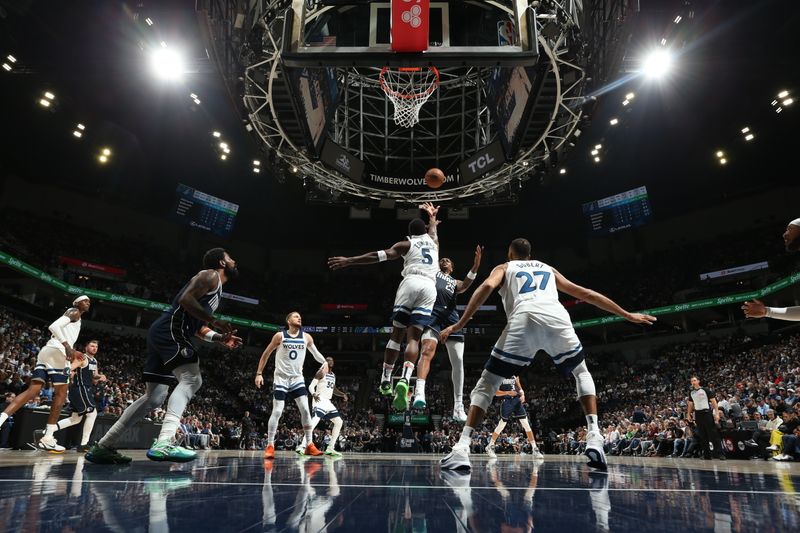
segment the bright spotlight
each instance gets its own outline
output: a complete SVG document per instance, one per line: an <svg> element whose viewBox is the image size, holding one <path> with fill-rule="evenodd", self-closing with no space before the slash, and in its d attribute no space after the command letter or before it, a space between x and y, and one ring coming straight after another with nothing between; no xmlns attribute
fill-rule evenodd
<svg viewBox="0 0 800 533"><path fill-rule="evenodd" d="M747 135L746 134L745 139L746 141L750 141L754 139L754 135L751 133Z"/></svg>
<svg viewBox="0 0 800 533"><path fill-rule="evenodd" d="M221 133L218 131L214 131L212 134L213 136L217 138L221 137Z"/></svg>
<svg viewBox="0 0 800 533"><path fill-rule="evenodd" d="M17 59L12 55L8 55L7 58L11 63L16 63Z"/></svg>
<svg viewBox="0 0 800 533"><path fill-rule="evenodd" d="M662 78L668 73L672 66L673 58L669 51L663 49L655 50L645 57L642 67L642 71L645 76L652 79Z"/></svg>
<svg viewBox="0 0 800 533"><path fill-rule="evenodd" d="M630 92L626 94L625 98L628 100L633 100L635 97L635 93L631 92Z"/></svg>
<svg viewBox="0 0 800 533"><path fill-rule="evenodd" d="M614 126L618 124L618 122L619 122L617 118L612 118L610 121L610 125Z"/></svg>
<svg viewBox="0 0 800 533"><path fill-rule="evenodd" d="M253 172L258 174L259 172L260 174L260 168L258 167L254 167L253 170Z"/></svg>
<svg viewBox="0 0 800 533"><path fill-rule="evenodd" d="M599 152L596 148L595 150L592 150L591 153L592 156L595 156L599 154Z"/></svg>
<svg viewBox="0 0 800 533"><path fill-rule="evenodd" d="M260 160L254 160L253 163L254 166L260 166L261 163Z"/></svg>
<svg viewBox="0 0 800 533"><path fill-rule="evenodd" d="M788 96L789 92L786 90L784 90L778 93L778 98L782 99Z"/></svg>
<svg viewBox="0 0 800 533"><path fill-rule="evenodd" d="M724 157L724 152L720 150L721 151L717 151L716 154L717 157L720 158Z"/></svg>
<svg viewBox="0 0 800 533"><path fill-rule="evenodd" d="M567 172L565 168L561 168L559 171L560 174L563 175L567 173L565 172Z"/></svg>
<svg viewBox="0 0 800 533"><path fill-rule="evenodd" d="M750 128L749 127L746 127L742 128L741 132L744 134L748 133L750 130Z"/></svg>
<svg viewBox="0 0 800 533"><path fill-rule="evenodd" d="M12 69L12 68L9 64L5 63L2 63L2 68L6 70L7 71L11 71Z"/></svg>
<svg viewBox="0 0 800 533"><path fill-rule="evenodd" d="M76 138L81 138L82 136L82 135L81 131L75 130L74 129L73 134Z"/></svg>
<svg viewBox="0 0 800 533"><path fill-rule="evenodd" d="M99 162L103 164L107 163L108 159L109 158L105 155L100 155L98 158Z"/></svg>
<svg viewBox="0 0 800 533"><path fill-rule="evenodd" d="M225 160L227 159L227 155L223 153L223 154L220 155L220 159L224 161Z"/></svg>
<svg viewBox="0 0 800 533"><path fill-rule="evenodd" d="M598 156L594 158L594 161L597 163L599 163L601 159L600 158L599 156Z"/></svg>
<svg viewBox="0 0 800 533"><path fill-rule="evenodd" d="M50 107L51 104L49 100L43 98L39 100L39 104L45 108Z"/></svg>
<svg viewBox="0 0 800 533"><path fill-rule="evenodd" d="M146 22L148 26L152 26L154 23L151 18L149 18L149 17L145 19L145 23Z"/></svg>
<svg viewBox="0 0 800 533"><path fill-rule="evenodd" d="M154 74L161 79L173 81L180 79L185 72L185 66L183 58L177 51L164 48L152 52L151 64Z"/></svg>
<svg viewBox="0 0 800 533"><path fill-rule="evenodd" d="M77 127L80 130L85 130L85 126L83 124L79 123L78 122Z"/></svg>
<svg viewBox="0 0 800 533"><path fill-rule="evenodd" d="M230 149L226 147L226 148L223 149L223 152L226 154L230 153Z"/></svg>
<svg viewBox="0 0 800 533"><path fill-rule="evenodd" d="M54 94L48 91L44 93L45 98L52 101L54 98Z"/></svg>
<svg viewBox="0 0 800 533"><path fill-rule="evenodd" d="M295 173L299 172L299 168L295 166L293 166L291 170L293 172L291 173Z"/></svg>
<svg viewBox="0 0 800 533"><path fill-rule="evenodd" d="M106 156L110 156L111 154L111 150L108 148L103 148L102 151L102 155Z"/></svg>
<svg viewBox="0 0 800 533"><path fill-rule="evenodd" d="M602 147L602 145L600 144L596 144L594 148L597 150L601 149Z"/></svg>
<svg viewBox="0 0 800 533"><path fill-rule="evenodd" d="M720 164L722 165L726 165L727 163L727 159L725 158L721 158L719 161Z"/></svg>
<svg viewBox="0 0 800 533"><path fill-rule="evenodd" d="M782 106L788 106L792 104L793 103L793 99L792 98L788 98L784 100L783 100L782 104L784 105Z"/></svg>

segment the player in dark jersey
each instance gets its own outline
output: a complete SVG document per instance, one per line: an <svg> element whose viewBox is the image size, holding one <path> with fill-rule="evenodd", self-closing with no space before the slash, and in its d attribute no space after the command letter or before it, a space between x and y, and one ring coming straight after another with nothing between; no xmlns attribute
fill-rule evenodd
<svg viewBox="0 0 800 533"><path fill-rule="evenodd" d="M96 357L99 347L99 341L91 340L84 346L85 359L73 359L71 366L72 375L69 386L68 393L69 402L72 413L70 417L60 420L57 424L59 431L77 424L84 420L81 442L76 451L86 452L90 449L88 445L97 415L96 409L94 384L108 379L103 374L99 373L98 364Z"/></svg>
<svg viewBox="0 0 800 533"><path fill-rule="evenodd" d="M230 349L240 346L242 341L228 323L213 317L221 298L223 284L239 275L236 264L225 249L215 247L204 254L203 261L204 270L195 275L177 295L168 309L149 328L147 338L148 356L142 376L147 388L145 394L128 407L100 441L93 446L86 455L87 460L95 463L114 464L130 462L132 459L121 454L114 449L115 444L124 431L136 423L152 410L162 405L168 394L170 384L177 378L178 382L170 397L159 437L146 454L151 460L185 462L193 460L197 454L174 444L175 434L186 406L202 384L198 355L193 344L193 337L218 343Z"/></svg>
<svg viewBox="0 0 800 533"><path fill-rule="evenodd" d="M437 295L432 314L432 323L428 325L423 334L421 359L417 371L417 377L413 407L419 409L426 408L425 391L426 379L439 342L439 333L447 327L458 322L459 316L456 307L456 296L469 288L475 279L482 257L482 247L477 245L472 268L463 280L457 280L451 275L454 270L454 262L448 258L442 258L439 262L440 271L436 275L436 287ZM445 344L452 367L451 374L454 398L453 419L462 423L466 421L466 415L463 404L463 394L464 372L463 368L464 340L463 330L452 334Z"/></svg>
<svg viewBox="0 0 800 533"><path fill-rule="evenodd" d="M525 408L525 394L518 376L511 376L513 377L503 379L496 395L501 398L500 420L491 437L490 441L486 447L486 451L490 458L496 458L495 447L496 441L510 419L517 419L525 431L528 441L532 448L532 455L537 459L541 459L544 457L538 448L536 443L534 434L529 422L527 412Z"/></svg>

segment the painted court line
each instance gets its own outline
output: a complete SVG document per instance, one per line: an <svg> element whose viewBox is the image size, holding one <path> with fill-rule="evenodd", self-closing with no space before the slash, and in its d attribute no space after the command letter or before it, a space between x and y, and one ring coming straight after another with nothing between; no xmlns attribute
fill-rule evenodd
<svg viewBox="0 0 800 533"><path fill-rule="evenodd" d="M621 487L602 489L586 487L537 487L535 492L546 491L573 491L594 492L604 490L611 492L643 492L666 493L711 493L734 494L777 495L797 496L799 492L791 491L767 491L736 489L699 489L679 488L675 489L663 488L639 488ZM128 483L145 485L169 483L169 478L161 480L88 480L54 479L39 480L25 479L0 479L0 483L6 482L25 483L68 482L86 484L124 484ZM346 484L338 484L339 488L406 489L450 490L459 491L466 490L467 487L452 488L448 486L416 485L347 484ZM191 485L226 486L246 486L263 487L264 483L256 482L192 481ZM271 483L271 487L302 487L304 483L289 483L277 482ZM469 487L470 490L484 490L495 491L497 487L481 486ZM307 484L316 488L323 488L330 487L330 484L318 483ZM514 487L506 486L505 489L509 490L528 491L529 487Z"/></svg>

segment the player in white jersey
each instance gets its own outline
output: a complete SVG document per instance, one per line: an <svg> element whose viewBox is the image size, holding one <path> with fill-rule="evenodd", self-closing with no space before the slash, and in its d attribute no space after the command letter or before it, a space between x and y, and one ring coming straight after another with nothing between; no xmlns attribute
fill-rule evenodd
<svg viewBox="0 0 800 533"><path fill-rule="evenodd" d="M59 445L54 437L60 412L66 400L70 363L73 357L84 358L83 354L73 349L81 328L81 316L91 308L91 301L88 296L82 295L74 299L72 306L48 328L52 336L45 346L41 348L37 356L37 362L28 388L15 399L0 415L0 428L6 420L29 401L38 396L43 386L49 380L53 382L54 392L45 434L37 444L39 448L54 453L63 453L66 449Z"/></svg>
<svg viewBox="0 0 800 533"><path fill-rule="evenodd" d="M324 454L340 458L341 454L334 449L343 425L343 420L337 408L332 402L333 395L347 401L347 394L336 388L336 377L333 372L334 362L333 358L329 356L325 358L326 362L315 375L309 386L309 391L313 397L312 415L312 433L321 420L330 420L333 425L330 442ZM307 443L304 438L296 452L302 455Z"/></svg>
<svg viewBox="0 0 800 533"><path fill-rule="evenodd" d="M767 317L775 319L790 321L800 321L800 306L788 307L770 307L766 306L759 300L753 300L743 303L742 308L747 318L760 318ZM800 217L789 222L783 236L785 247L787 252L796 252L800 251Z"/></svg>
<svg viewBox="0 0 800 533"><path fill-rule="evenodd" d="M303 375L303 366L307 351L319 362L325 365L325 359L316 347L311 335L302 331L302 319L299 312L291 312L286 317L287 329L274 335L260 358L255 379L255 387L260 389L264 382L263 371L272 353L276 351L273 385L273 406L268 425L268 443L263 456L266 460L275 459L274 443L279 421L284 409L286 398L294 399L300 412L306 440L309 443L304 454L316 456L323 454L314 445L311 435L312 423L307 400L307 391Z"/></svg>
<svg viewBox="0 0 800 533"><path fill-rule="evenodd" d="M399 354L400 343L405 335L406 343L402 376L394 388L394 408L405 411L408 407L409 381L413 374L420 350L419 344L423 329L430 324L436 296L436 274L439 270L437 219L438 208L427 202L419 207L430 215L428 227L421 218L412 219L407 227L409 235L405 240L396 243L390 248L353 257L333 257L328 260L329 268L336 270L355 265L368 264L404 258L403 278L395 296L392 318L393 329L385 351L380 392L384 395L392 394L391 380L395 362Z"/></svg>
<svg viewBox="0 0 800 533"><path fill-rule="evenodd" d="M657 318L645 314L630 313L602 294L570 282L554 268L531 258L531 244L525 239L520 238L512 241L508 253L508 262L495 267L489 277L473 294L459 322L443 331L440 335L444 341L452 332L462 329L495 288L500 293L507 317L507 324L495 346L480 378L471 394L471 403L468 418L459 441L451 453L442 460L442 469L470 469L469 447L473 430L483 419L488 407L504 379L517 375L529 364L539 350L545 351L565 377L572 373L576 381L577 396L585 412L588 428L586 452L591 467L606 471L606 461L603 449L604 441L599 429L594 381L586 365L581 344L574 330L568 313L558 299L558 290L636 324L652 324Z"/></svg>

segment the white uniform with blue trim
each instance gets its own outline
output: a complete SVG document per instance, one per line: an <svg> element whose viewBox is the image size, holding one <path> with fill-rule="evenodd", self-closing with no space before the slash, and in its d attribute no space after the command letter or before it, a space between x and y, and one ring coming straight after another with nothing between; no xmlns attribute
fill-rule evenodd
<svg viewBox="0 0 800 533"><path fill-rule="evenodd" d="M306 395L307 393L303 376L303 367L307 349L307 340L302 329L294 338L286 331L281 332L282 340L276 351L273 385L275 398L282 400L287 396L294 397Z"/></svg>
<svg viewBox="0 0 800 533"><path fill-rule="evenodd" d="M49 378L54 384L61 385L67 383L69 375L69 370L70 364L66 357L66 350L63 344L53 336L48 341L44 347L42 347L37 355L37 361L31 379L35 381L41 381L46 383ZM71 321L61 328L69 345L73 347L80 333L81 325L81 319L75 321Z"/></svg>
<svg viewBox="0 0 800 533"><path fill-rule="evenodd" d="M407 237L410 244L409 250L404 256L403 280L398 288L394 304L392 320L398 325L423 327L431 323L431 315L436 298L436 274L439 270L438 244L427 234Z"/></svg>
<svg viewBox="0 0 800 533"><path fill-rule="evenodd" d="M318 382L316 391L320 399L314 401L313 408L313 413L321 419L330 419L340 416L338 410L332 402L333 393L336 385L336 377L333 372L329 372Z"/></svg>
<svg viewBox="0 0 800 533"><path fill-rule="evenodd" d="M533 359L538 350L542 350L549 354L553 361L562 372L567 373L583 360L582 347L573 327L569 314L559 301L555 277L552 268L546 264L536 260L508 261L504 282L499 291L507 317L507 325L492 351L492 357L509 364L522 367L527 366Z"/></svg>

